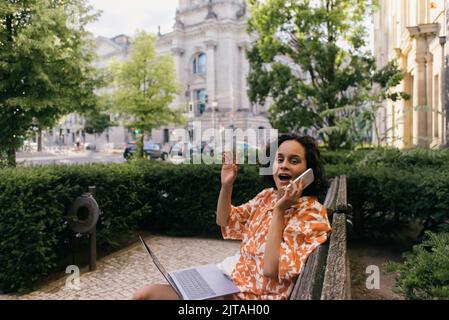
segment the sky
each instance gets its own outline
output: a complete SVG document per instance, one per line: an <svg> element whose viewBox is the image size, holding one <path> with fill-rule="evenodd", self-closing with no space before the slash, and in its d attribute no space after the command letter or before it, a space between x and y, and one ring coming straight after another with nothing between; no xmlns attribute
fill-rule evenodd
<svg viewBox="0 0 449 320"><path fill-rule="evenodd" d="M176 9L178 5L178 0L88 0L89 4L94 7L95 11L101 10L102 14L95 23L90 25L86 28L96 36L104 36L110 38L120 34L125 34L130 36L134 35L137 29L155 33L158 31L158 26L160 25L162 34L172 31Z"/></svg>
<svg viewBox="0 0 449 320"><path fill-rule="evenodd" d="M137 29L149 32L157 33L159 25L161 28L161 33L171 32L174 24L175 13L178 6L179 0L87 0L96 10L101 10L102 14L95 23L89 25L87 29L96 36L103 36L111 38L120 34L125 34L130 36L134 35ZM366 23L370 32L369 38L368 49L372 48L372 36L371 21L368 17Z"/></svg>

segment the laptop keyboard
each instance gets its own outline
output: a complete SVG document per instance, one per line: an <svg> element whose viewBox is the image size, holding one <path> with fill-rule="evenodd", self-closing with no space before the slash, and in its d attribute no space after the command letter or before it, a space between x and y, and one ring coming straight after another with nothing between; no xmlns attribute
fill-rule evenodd
<svg viewBox="0 0 449 320"><path fill-rule="evenodd" d="M176 278L181 284L183 289L186 293L190 299L201 299L210 296L217 295L210 287L200 274L196 269L189 269L187 270L179 271L175 272Z"/></svg>

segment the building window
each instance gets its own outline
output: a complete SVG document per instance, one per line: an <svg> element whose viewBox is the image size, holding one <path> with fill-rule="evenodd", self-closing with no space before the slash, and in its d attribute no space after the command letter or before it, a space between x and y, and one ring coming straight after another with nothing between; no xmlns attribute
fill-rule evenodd
<svg viewBox="0 0 449 320"><path fill-rule="evenodd" d="M204 53L200 53L193 59L192 66L193 74L205 74L206 72L206 56Z"/></svg>
<svg viewBox="0 0 449 320"><path fill-rule="evenodd" d="M163 132L163 141L164 143L168 143L169 141L169 129L165 128Z"/></svg>
<svg viewBox="0 0 449 320"><path fill-rule="evenodd" d="M206 108L206 104L207 94L205 89L198 89L200 90L195 90L195 99L196 113L201 115L205 110Z"/></svg>

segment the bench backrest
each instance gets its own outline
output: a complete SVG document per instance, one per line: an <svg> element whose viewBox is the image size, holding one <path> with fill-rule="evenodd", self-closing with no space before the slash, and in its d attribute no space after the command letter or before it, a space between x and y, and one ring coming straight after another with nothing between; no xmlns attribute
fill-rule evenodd
<svg viewBox="0 0 449 320"><path fill-rule="evenodd" d="M313 300L350 299L350 283L349 262L346 247L346 215L350 207L347 203L347 199L346 176L340 176L334 178L328 191L326 197L324 204L327 210L329 220L332 226L332 232L329 241L317 247L309 256L303 269L296 282L290 297L291 300Z"/></svg>

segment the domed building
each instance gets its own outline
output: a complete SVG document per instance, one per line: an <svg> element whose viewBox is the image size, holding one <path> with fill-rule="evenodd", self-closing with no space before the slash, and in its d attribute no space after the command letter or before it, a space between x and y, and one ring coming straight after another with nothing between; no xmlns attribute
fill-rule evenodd
<svg viewBox="0 0 449 320"><path fill-rule="evenodd" d="M188 121L185 128L189 130L191 137L194 123L201 123L201 131L213 128L220 131L229 128L238 128L244 131L248 129L271 128L266 116L267 112L266 106L261 106L250 103L247 93L247 75L249 71L249 63L246 57L246 48L250 43L250 37L247 32L247 19L249 14L245 0L179 0L179 5L176 13L173 31L165 34L160 34L157 46L158 54L172 54L178 82L182 87L180 95L176 96L171 107L182 109ZM171 133L175 127L167 127L152 131L152 139L157 142L167 143L171 141Z"/></svg>

